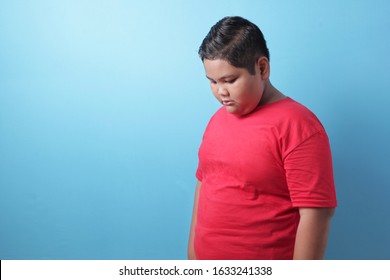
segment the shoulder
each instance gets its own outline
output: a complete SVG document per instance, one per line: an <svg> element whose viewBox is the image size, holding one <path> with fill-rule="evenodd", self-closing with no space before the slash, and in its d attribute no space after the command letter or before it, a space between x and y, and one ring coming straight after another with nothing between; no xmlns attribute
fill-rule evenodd
<svg viewBox="0 0 390 280"><path fill-rule="evenodd" d="M277 115L282 119L284 119L287 117L292 118L292 120L309 121L320 122L317 118L314 113L305 106L289 97L274 103L270 104L269 105L270 112L271 112Z"/></svg>
<svg viewBox="0 0 390 280"><path fill-rule="evenodd" d="M224 123L229 116L227 115L229 114L224 107L220 107L210 118L206 128L212 125L219 125L220 123Z"/></svg>
<svg viewBox="0 0 390 280"><path fill-rule="evenodd" d="M225 118L228 113L227 112L226 110L223 106L219 108L212 116L210 120L222 118Z"/></svg>
<svg viewBox="0 0 390 280"><path fill-rule="evenodd" d="M322 124L315 114L305 106L298 102L290 98L285 98L280 102L276 102L273 107L263 108L269 111L267 114L270 119L270 121L277 132L277 134L282 151L289 153L293 149L313 136L317 134L322 134L326 136L325 130Z"/></svg>
<svg viewBox="0 0 390 280"><path fill-rule="evenodd" d="M298 102L288 97L284 99L273 107L271 108L273 117L275 124L282 130L292 130L301 133L306 133L311 134L319 131L324 130L324 128L320 121L314 113L305 106Z"/></svg>

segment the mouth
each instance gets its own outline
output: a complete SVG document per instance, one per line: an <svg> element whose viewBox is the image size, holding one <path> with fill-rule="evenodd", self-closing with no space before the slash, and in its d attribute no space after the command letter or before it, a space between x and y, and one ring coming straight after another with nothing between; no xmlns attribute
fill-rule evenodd
<svg viewBox="0 0 390 280"><path fill-rule="evenodd" d="M235 103L231 100L223 100L221 101L222 105L227 106L231 106Z"/></svg>

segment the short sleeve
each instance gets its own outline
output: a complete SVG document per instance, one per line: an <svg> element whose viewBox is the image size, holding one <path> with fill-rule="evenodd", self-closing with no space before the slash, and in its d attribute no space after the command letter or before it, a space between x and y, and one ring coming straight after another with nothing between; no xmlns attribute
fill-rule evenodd
<svg viewBox="0 0 390 280"><path fill-rule="evenodd" d="M200 181L202 181L203 177L202 171L199 165L196 171L196 178Z"/></svg>
<svg viewBox="0 0 390 280"><path fill-rule="evenodd" d="M332 161L330 146L328 138L325 131L321 130L308 138L292 150L284 159L284 165L288 187L293 207L336 207L337 205L335 188Z"/></svg>

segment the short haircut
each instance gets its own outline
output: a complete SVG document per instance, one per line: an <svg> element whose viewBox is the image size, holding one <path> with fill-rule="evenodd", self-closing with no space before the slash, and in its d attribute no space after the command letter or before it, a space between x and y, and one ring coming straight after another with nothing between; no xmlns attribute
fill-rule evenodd
<svg viewBox="0 0 390 280"><path fill-rule="evenodd" d="M217 22L210 30L204 39L199 49L199 55L202 61L206 59L210 60L221 59L226 61L235 67L247 69L250 74L255 75L255 64L260 57L265 56L269 61L270 57L269 52L262 32L255 24L241 17L236 16L234 17L226 17Z"/></svg>

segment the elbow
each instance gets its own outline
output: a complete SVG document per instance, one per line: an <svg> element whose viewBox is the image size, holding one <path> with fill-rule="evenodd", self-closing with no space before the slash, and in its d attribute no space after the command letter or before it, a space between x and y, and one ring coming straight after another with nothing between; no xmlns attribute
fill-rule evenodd
<svg viewBox="0 0 390 280"><path fill-rule="evenodd" d="M328 209L327 213L328 211L327 215L329 220L331 220L335 214L336 210L336 208L326 208Z"/></svg>

